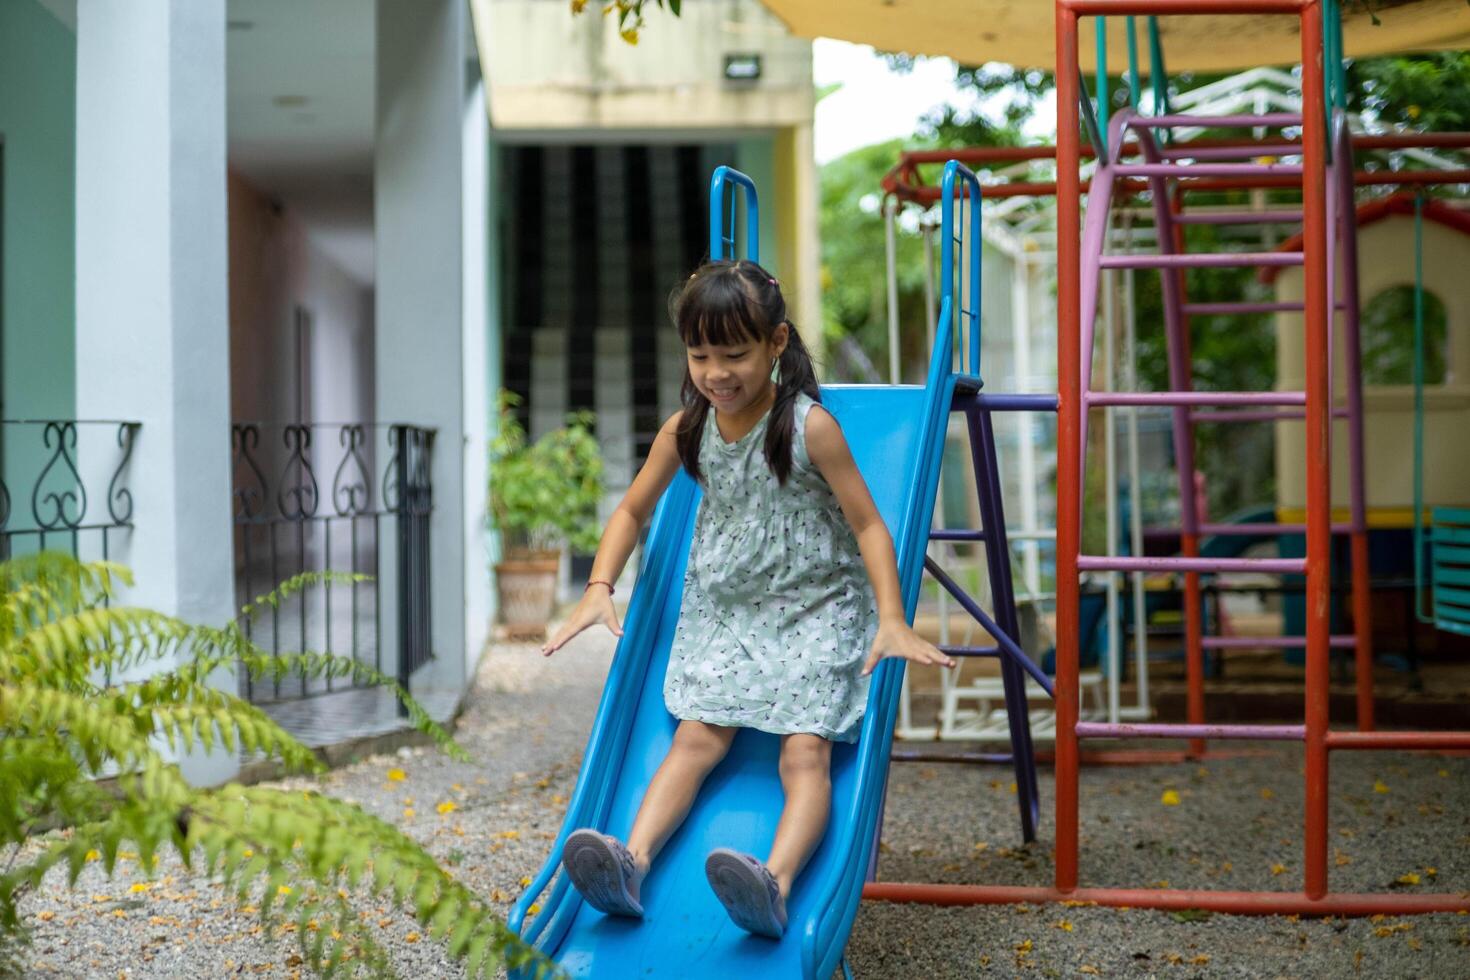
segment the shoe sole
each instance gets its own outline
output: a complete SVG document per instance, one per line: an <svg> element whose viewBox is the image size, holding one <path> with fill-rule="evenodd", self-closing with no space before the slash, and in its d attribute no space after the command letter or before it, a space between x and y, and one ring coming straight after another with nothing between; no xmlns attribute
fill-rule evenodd
<svg viewBox="0 0 1470 980"><path fill-rule="evenodd" d="M764 876L745 857L727 849L716 849L706 859L706 874L711 887L733 921L742 929L753 934L780 940L786 929L778 918Z"/></svg>
<svg viewBox="0 0 1470 980"><path fill-rule="evenodd" d="M574 831L568 838L563 849L563 866L573 886L592 907L606 914L640 918L644 914L640 903L630 894L618 855L613 846L602 834L588 830Z"/></svg>

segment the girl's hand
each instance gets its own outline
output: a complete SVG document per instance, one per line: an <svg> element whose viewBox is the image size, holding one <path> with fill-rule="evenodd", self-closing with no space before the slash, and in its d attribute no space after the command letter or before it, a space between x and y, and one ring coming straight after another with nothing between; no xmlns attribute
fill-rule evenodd
<svg viewBox="0 0 1470 980"><path fill-rule="evenodd" d="M587 590L562 626L552 638L542 646L541 651L544 656L549 656L587 628L598 623L605 624L614 636L619 637L623 635L609 590L601 584L594 584Z"/></svg>
<svg viewBox="0 0 1470 980"><path fill-rule="evenodd" d="M925 664L936 664L952 669L957 662L919 636L903 620L881 620L869 655L862 669L862 676L870 675L883 657L900 657L911 662Z"/></svg>

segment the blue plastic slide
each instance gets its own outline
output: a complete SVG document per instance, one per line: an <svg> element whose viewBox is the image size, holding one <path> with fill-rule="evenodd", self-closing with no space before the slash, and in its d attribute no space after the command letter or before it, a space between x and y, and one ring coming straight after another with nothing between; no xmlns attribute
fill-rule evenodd
<svg viewBox="0 0 1470 980"><path fill-rule="evenodd" d="M662 690L668 655L677 619L699 490L692 480L680 472L656 509L639 577L564 825L545 866L514 908L508 922L574 978L830 978L840 959L857 909L878 826L903 663L889 659L875 672L859 744L834 747L832 815L826 837L794 885L786 937L779 941L750 936L733 924L705 880L704 859L712 847L731 847L765 857L784 802L777 769L779 737L749 730L738 733L728 757L709 776L686 821L658 857L642 891L643 920L608 917L586 905L558 871L561 846L568 832L589 826L625 839L650 778L668 750L676 724L664 705ZM823 402L838 420L896 545L908 616L916 604L938 479L940 456L955 378L932 377L930 387L835 386L824 389Z"/></svg>

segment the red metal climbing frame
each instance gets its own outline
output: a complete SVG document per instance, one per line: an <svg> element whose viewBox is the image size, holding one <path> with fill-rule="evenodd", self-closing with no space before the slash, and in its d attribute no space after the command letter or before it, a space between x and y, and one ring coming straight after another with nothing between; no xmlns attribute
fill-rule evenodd
<svg viewBox="0 0 1470 980"><path fill-rule="evenodd" d="M1164 909L1201 908L1230 913L1348 915L1470 910L1470 894L1347 894L1328 891L1328 759L1332 749L1468 749L1470 732L1331 732L1328 726L1330 563L1331 295L1327 118L1312 108L1324 105L1323 14L1320 0L1056 0L1058 267L1058 374L1057 605L1055 878L1053 888L873 883L864 888L864 898L949 904L1073 901ZM1306 439L1306 688L1304 724L1283 726L1145 725L1079 725L1079 571L1098 562L1081 555L1082 467L1086 426L1083 375L1091 332L1083 284L1079 123L1078 20L1089 15L1294 15L1299 21L1302 57L1301 169L1279 179L1301 187L1304 286L1305 392L1301 401ZM1121 736L1197 739L1207 737L1302 740L1305 746L1304 882L1299 893L1078 887L1079 737ZM1172 377L1171 405L1190 402L1187 378ZM1190 181L1191 190L1236 179L1196 173L1206 179ZM1160 177L1146 165L1123 168L1123 176ZM1222 561L1184 558L1204 571L1219 570ZM1244 179L1253 187L1279 178L1258 174ZM1171 268L1186 264L1175 254L1154 265Z"/></svg>

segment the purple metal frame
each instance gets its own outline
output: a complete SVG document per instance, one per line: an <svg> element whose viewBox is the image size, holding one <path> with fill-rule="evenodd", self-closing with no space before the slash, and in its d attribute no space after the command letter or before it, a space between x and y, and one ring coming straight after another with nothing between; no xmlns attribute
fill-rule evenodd
<svg viewBox="0 0 1470 980"><path fill-rule="evenodd" d="M1200 539L1220 527L1201 521L1205 510L1194 475L1194 424L1214 422L1267 422L1304 417L1307 391L1203 392L1192 390L1189 317L1303 311L1305 303L1283 302L1187 303L1184 276L1188 268L1301 266L1305 257L1301 250L1258 253L1185 253L1182 224L1212 222L1215 216L1190 216L1181 205L1193 177L1260 179L1302 173L1302 166L1255 163L1187 163L1188 144L1161 150L1152 133L1174 117L1141 117L1125 109L1111 121L1107 156L1100 159L1089 189L1081 255L1081 466L1084 462L1089 409L1119 406L1170 406L1173 410L1172 437L1181 507L1181 557L1120 559L1098 556L1079 556L1078 570L1171 571L1185 574L1187 710L1193 753L1201 752L1212 728L1204 725L1203 652L1243 646L1306 647L1306 637L1243 639L1205 636L1200 575L1245 570L1282 574L1305 574L1306 559L1215 559L1198 557ZM1331 415L1348 419L1350 520L1331 529L1350 536L1355 634L1330 638L1330 647L1355 650L1359 686L1358 719L1361 730L1372 729L1371 636L1369 625L1361 379L1351 141L1341 121L1332 135L1337 152L1326 168L1326 285L1329 302L1342 313L1346 377L1346 407L1336 409L1329 370L1327 398ZM1090 390L1096 314L1104 269L1155 269L1161 272L1170 392L1107 392ZM1154 254L1104 254L1108 210L1123 178L1145 179L1152 201L1160 251ZM1273 113L1210 119L1211 126L1279 127L1303 124L1300 115ZM1254 524L1255 533L1305 533L1304 525ZM1279 210L1263 214L1263 224L1302 219L1300 210ZM1145 163L1122 163L1120 156L1135 147ZM1337 283L1338 247L1343 261L1342 289ZM1331 364L1334 331L1328 330L1327 357ZM1230 215L1229 223L1244 224L1247 216Z"/></svg>

